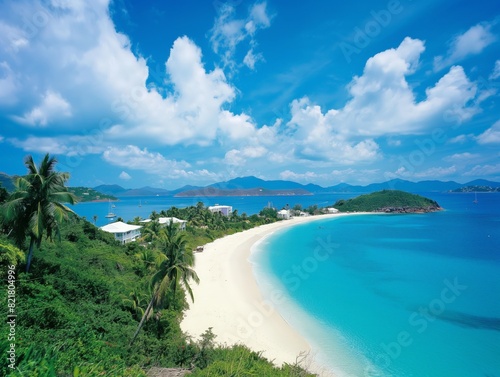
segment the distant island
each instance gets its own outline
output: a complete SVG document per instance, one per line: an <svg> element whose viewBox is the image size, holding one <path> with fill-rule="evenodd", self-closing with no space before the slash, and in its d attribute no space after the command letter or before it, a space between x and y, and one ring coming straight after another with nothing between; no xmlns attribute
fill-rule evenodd
<svg viewBox="0 0 500 377"><path fill-rule="evenodd" d="M213 187L204 188L189 190L180 192L174 195L174 197L200 197L223 196L284 196L307 195L314 195L310 192L303 189L277 189L273 190L264 188L236 189L221 189Z"/></svg>
<svg viewBox="0 0 500 377"><path fill-rule="evenodd" d="M91 188L85 187L70 187L67 189L77 197L79 202L113 201L118 200L115 196L102 193Z"/></svg>
<svg viewBox="0 0 500 377"><path fill-rule="evenodd" d="M397 190L383 190L374 193L362 195L352 199L346 200L340 200L335 203L333 207L337 209L341 212L373 212L396 213L427 213L442 210L439 204L434 200L417 195Z"/></svg>
<svg viewBox="0 0 500 377"><path fill-rule="evenodd" d="M455 189L450 191L450 192L457 193L464 193L483 192L492 192L490 193L500 192L500 187L496 187L480 185L475 185L471 186L466 186Z"/></svg>

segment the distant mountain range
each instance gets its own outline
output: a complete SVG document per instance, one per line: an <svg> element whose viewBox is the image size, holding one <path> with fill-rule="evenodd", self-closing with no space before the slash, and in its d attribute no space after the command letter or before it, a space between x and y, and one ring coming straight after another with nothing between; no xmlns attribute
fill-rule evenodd
<svg viewBox="0 0 500 377"><path fill-rule="evenodd" d="M395 179L380 183L375 183L364 186L343 183L328 187L311 184L304 185L293 181L277 180L263 180L253 176L236 178L231 180L212 184L204 187L194 186L185 186L175 190L170 190L148 187L136 189L126 189L118 185L103 185L95 187L94 189L105 194L117 196L180 196L184 197L213 196L220 196L249 195L253 196L260 195L307 195L323 193L368 193L388 189L393 189L410 192L455 192L461 188L477 186L485 187L500 188L500 183L481 179L462 184L452 181L445 182L434 180L415 182L399 179Z"/></svg>
<svg viewBox="0 0 500 377"><path fill-rule="evenodd" d="M215 183L204 187L187 185L174 190L169 190L147 186L142 188L128 189L118 185L100 185L92 189L101 193L118 197L135 196L176 196L189 197L212 196L226 196L297 195L307 195L325 193L369 193L387 189L392 189L416 193L435 192L470 192L473 187L489 188L480 191L498 192L500 188L500 183L481 179L476 180L462 184L452 181L445 182L434 180L415 182L399 179L395 179L385 182L369 184L365 186L342 183L328 187L311 184L306 185L291 181L279 180L263 180L253 176L235 178L227 181ZM14 189L12 177L0 172L0 184L10 192Z"/></svg>
<svg viewBox="0 0 500 377"><path fill-rule="evenodd" d="M1 173L0 171L0 183L3 188L10 192L14 190L15 186L14 187L13 178L15 177L12 177L4 173Z"/></svg>

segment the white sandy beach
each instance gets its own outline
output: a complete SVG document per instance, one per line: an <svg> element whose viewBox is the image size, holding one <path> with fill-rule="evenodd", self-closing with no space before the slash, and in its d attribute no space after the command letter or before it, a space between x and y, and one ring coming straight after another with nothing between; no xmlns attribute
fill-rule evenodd
<svg viewBox="0 0 500 377"><path fill-rule="evenodd" d="M224 237L206 245L202 253L197 253L195 269L200 279L200 284L192 286L195 300L187 311L181 326L183 331L196 338L211 326L217 342L229 345L241 343L256 351L263 351L263 356L280 366L283 362L294 363L300 354L310 352L311 348L307 341L297 333L263 297L255 280L249 259L253 245L278 229L307 222L341 216L340 214L297 218L276 222ZM318 366L308 365L312 369L319 373Z"/></svg>

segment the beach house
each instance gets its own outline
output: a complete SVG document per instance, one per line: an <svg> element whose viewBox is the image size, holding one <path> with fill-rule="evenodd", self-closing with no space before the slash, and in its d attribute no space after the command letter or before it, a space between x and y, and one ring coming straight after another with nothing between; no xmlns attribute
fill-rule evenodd
<svg viewBox="0 0 500 377"><path fill-rule="evenodd" d="M222 205L220 205L216 204L216 205L208 207L209 211L210 211L213 213L219 213L225 216L229 216L232 212L232 206Z"/></svg>
<svg viewBox="0 0 500 377"><path fill-rule="evenodd" d="M283 219L287 220L291 218L291 215L289 210L281 209L283 210L281 210L277 212L277 216L279 219Z"/></svg>
<svg viewBox="0 0 500 377"><path fill-rule="evenodd" d="M116 221L118 222L111 223L100 228L102 230L109 233L112 233L117 241L119 241L122 245L133 241L140 237L140 229L142 226L126 224L126 223L120 221Z"/></svg>
<svg viewBox="0 0 500 377"><path fill-rule="evenodd" d="M326 208L327 213L330 214L338 213L339 211L338 209L331 207L327 207L329 208Z"/></svg>
<svg viewBox="0 0 500 377"><path fill-rule="evenodd" d="M179 219L175 217L159 217L158 220L159 224L164 225L170 224L172 221L174 224L178 224L180 230L185 230L187 221L185 220ZM148 223L152 221L151 219L146 219L139 222L143 223Z"/></svg>

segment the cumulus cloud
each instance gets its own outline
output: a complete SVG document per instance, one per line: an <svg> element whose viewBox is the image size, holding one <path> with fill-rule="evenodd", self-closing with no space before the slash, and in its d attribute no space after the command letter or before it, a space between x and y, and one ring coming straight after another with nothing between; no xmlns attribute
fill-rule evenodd
<svg viewBox="0 0 500 377"><path fill-rule="evenodd" d="M319 179L323 179L327 177L327 175L325 174L319 174L315 172L308 171L304 173L297 173L293 171L289 170L285 170L280 173L280 178L284 180L287 180L307 182L315 181Z"/></svg>
<svg viewBox="0 0 500 377"><path fill-rule="evenodd" d="M385 172L383 176L387 179L401 178L410 179L440 179L451 176L457 172L457 169L455 165L445 167L433 167L421 170L409 170L404 167L400 167L394 172Z"/></svg>
<svg viewBox="0 0 500 377"><path fill-rule="evenodd" d="M30 136L23 140L19 140L18 138L13 138L7 139L11 144L27 152L49 153L54 154L66 154L69 152L69 148L67 146L64 141L59 138L49 137L38 137Z"/></svg>
<svg viewBox="0 0 500 377"><path fill-rule="evenodd" d="M225 154L224 161L226 164L234 166L241 166L245 165L248 159L253 159L262 157L267 155L268 151L265 147L261 146L248 146L240 150L232 149Z"/></svg>
<svg viewBox="0 0 500 377"><path fill-rule="evenodd" d="M425 98L418 102L406 78L418 69L420 56L425 49L424 42L417 39L405 38L398 47L381 52L368 59L362 75L354 77L348 88L351 98L342 108L323 111L319 106L314 104L306 97L293 101L291 105L291 119L288 124L289 132L293 133L296 144L295 148L300 156L311 159L327 159L346 164L364 161L372 161L380 157L380 148L375 139L382 136L421 134L436 126L441 126L445 117L451 117L460 123L470 118L479 111L477 98L478 92L476 85L468 79L462 67L454 66L432 87L427 88Z"/></svg>
<svg viewBox="0 0 500 377"><path fill-rule="evenodd" d="M479 144L500 144L500 121L495 122L493 126L488 129L477 137L476 139Z"/></svg>
<svg viewBox="0 0 500 377"><path fill-rule="evenodd" d="M461 61L471 55L475 55L479 54L488 46L496 40L495 36L491 31L491 24L487 23L480 23L472 27L462 34L455 37L451 42L448 50L446 56L437 56L434 61L434 68L436 72L446 67Z"/></svg>
<svg viewBox="0 0 500 377"><path fill-rule="evenodd" d="M139 147L132 145L128 145L124 148L110 147L103 153L104 160L116 166L127 167L131 169L147 171L153 173L168 174L169 171L187 168L191 165L184 161L169 160L159 153L155 152L149 152L147 148L141 149Z"/></svg>
<svg viewBox="0 0 500 377"><path fill-rule="evenodd" d="M464 173L462 174L465 176L479 177L483 177L500 174L500 164L487 164L483 165L476 165L472 168Z"/></svg>
<svg viewBox="0 0 500 377"><path fill-rule="evenodd" d="M160 153L156 152L151 152L146 148L142 149L133 145L128 145L124 148L110 147L102 154L103 159L107 162L113 165L130 169L143 171L147 173L156 175L160 178L167 178L176 179L180 178L189 179L216 179L218 175L205 169L193 170L188 169L192 167L189 163L183 160L180 161L167 159Z"/></svg>
<svg viewBox="0 0 500 377"><path fill-rule="evenodd" d="M123 171L119 174L119 179L124 180L130 180L132 178L127 172Z"/></svg>
<svg viewBox="0 0 500 377"><path fill-rule="evenodd" d="M0 39L0 89L0 105L6 109L5 114L22 125L62 129L76 133L86 130L98 130L110 141L128 141L132 138L137 142L159 145L190 144L208 145L220 137L239 137L255 125L246 114L235 114L224 108L235 99L235 88L229 84L221 69L205 70L201 50L187 37L179 37L173 44L163 70L168 80L168 92L162 88L148 87L146 83L150 74L146 60L132 52L129 37L116 31L108 10L109 0L103 0L93 3L57 1L50 6L31 0L18 6L0 5L0 10L4 16L0 29L9 31ZM36 11L47 19L32 36L19 26ZM246 33L253 33L265 24L262 14L256 11L248 18L255 23ZM22 103L18 103L19 92L24 94ZM26 41L26 46L19 42L23 37ZM247 130L240 133L239 126Z"/></svg>
<svg viewBox="0 0 500 377"><path fill-rule="evenodd" d="M267 2L256 3L251 7L247 16L245 19L236 17L236 5L226 2L220 9L210 34L210 40L213 50L221 56L224 67L234 70L240 63L235 60L235 56L238 45L245 41L248 42L248 49L243 60L243 64L253 70L257 62L264 59L262 54L254 52L257 45L255 37L256 31L270 27L271 23L271 18L267 10Z"/></svg>
<svg viewBox="0 0 500 377"><path fill-rule="evenodd" d="M473 154L468 152L464 152L462 153L457 153L444 158L444 160L448 161L465 162L475 159L480 156L477 154Z"/></svg>
<svg viewBox="0 0 500 377"><path fill-rule="evenodd" d="M21 123L32 126L47 126L49 122L56 120L67 118L71 116L71 106L59 93L48 90L42 96L40 104L36 106L31 110L22 116L15 116L13 117Z"/></svg>

